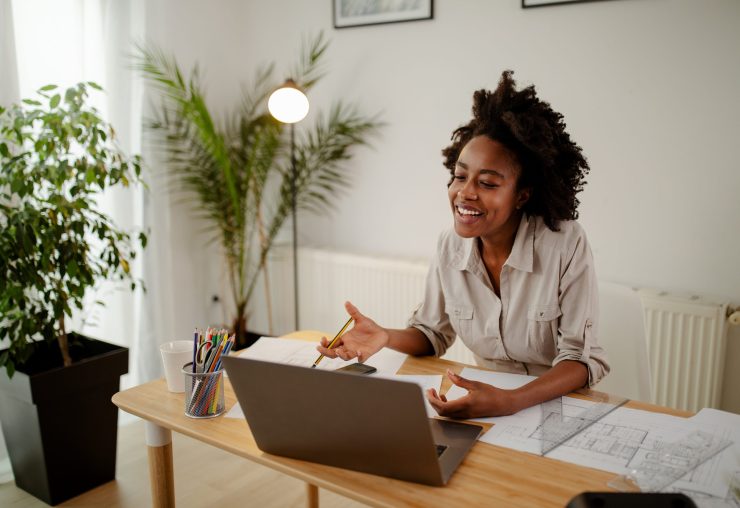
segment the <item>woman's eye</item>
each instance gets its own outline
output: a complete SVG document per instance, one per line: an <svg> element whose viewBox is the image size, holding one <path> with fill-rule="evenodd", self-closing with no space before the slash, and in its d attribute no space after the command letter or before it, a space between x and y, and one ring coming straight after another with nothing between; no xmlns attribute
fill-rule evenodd
<svg viewBox="0 0 740 508"><path fill-rule="evenodd" d="M490 189L498 187L498 185L493 183L485 182L480 182L480 184L482 187Z"/></svg>
<svg viewBox="0 0 740 508"><path fill-rule="evenodd" d="M465 176L463 175L454 175L454 179L460 181L464 180L465 178Z"/></svg>

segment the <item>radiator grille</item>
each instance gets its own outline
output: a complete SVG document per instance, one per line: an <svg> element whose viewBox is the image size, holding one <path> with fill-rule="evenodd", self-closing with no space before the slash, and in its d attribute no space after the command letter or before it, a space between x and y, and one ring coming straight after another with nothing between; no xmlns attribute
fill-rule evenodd
<svg viewBox="0 0 740 508"><path fill-rule="evenodd" d="M347 319L343 305L346 300L351 301L365 314L384 326L392 328L403 328L412 312L420 302L423 296L425 280L428 264L424 262L365 256L312 249L302 249L299 258L300 281L301 327L326 330L337 328Z"/></svg>
<svg viewBox="0 0 740 508"><path fill-rule="evenodd" d="M675 295L643 288L640 292L644 312L646 332L653 384L652 398L654 403L696 412L703 407L719 407L726 346L726 303L717 303L700 297Z"/></svg>

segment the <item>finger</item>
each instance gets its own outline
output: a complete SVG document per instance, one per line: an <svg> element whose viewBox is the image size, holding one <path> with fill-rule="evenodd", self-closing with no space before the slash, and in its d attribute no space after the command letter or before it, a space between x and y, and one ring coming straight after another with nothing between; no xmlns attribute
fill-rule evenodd
<svg viewBox="0 0 740 508"><path fill-rule="evenodd" d="M428 389L426 392L426 396L428 401L438 414L442 409L443 405L443 401L441 401L435 389Z"/></svg>
<svg viewBox="0 0 740 508"><path fill-rule="evenodd" d="M448 404L450 403L443 401L439 398L434 398L428 397L428 402L437 413L441 416L454 416L454 413L449 409Z"/></svg>
<svg viewBox="0 0 740 508"><path fill-rule="evenodd" d="M443 410L441 402L437 399L434 399L428 398L429 403L436 412L441 415L441 414Z"/></svg>
<svg viewBox="0 0 740 508"><path fill-rule="evenodd" d="M332 358L336 358L336 350L334 349L329 349L325 347L319 346L315 347L319 353L327 357Z"/></svg>
<svg viewBox="0 0 740 508"><path fill-rule="evenodd" d="M328 339L326 337L322 337L320 341L320 344L325 347L327 347L329 343Z"/></svg>
<svg viewBox="0 0 740 508"><path fill-rule="evenodd" d="M355 323L360 319L362 319L364 316L351 302L347 301L345 303L345 308L348 314L354 319Z"/></svg>
<svg viewBox="0 0 740 508"><path fill-rule="evenodd" d="M358 350L356 354L356 356L358 363L363 363L363 356L362 352Z"/></svg>
<svg viewBox="0 0 740 508"><path fill-rule="evenodd" d="M333 349L337 348L345 344L342 337L336 339L333 343L327 339L324 341L322 341L322 345L323 345L328 348L330 347ZM323 343L326 342L325 344Z"/></svg>
<svg viewBox="0 0 740 508"><path fill-rule="evenodd" d="M466 395L467 396L452 400L448 400L440 404L442 411L438 411L440 415L454 417L464 417L468 416L470 408L470 397Z"/></svg>
<svg viewBox="0 0 740 508"><path fill-rule="evenodd" d="M338 349L337 348L337 353L340 358L346 361L351 360L354 356L351 352L347 350L346 350L343 346Z"/></svg>
<svg viewBox="0 0 740 508"><path fill-rule="evenodd" d="M336 355L336 357L340 358L344 360L344 351L343 347L336 347L331 350L334 351Z"/></svg>
<svg viewBox="0 0 740 508"><path fill-rule="evenodd" d="M469 380L460 376L452 371L448 369L447 374L448 378L456 385L469 391L475 389L479 382Z"/></svg>

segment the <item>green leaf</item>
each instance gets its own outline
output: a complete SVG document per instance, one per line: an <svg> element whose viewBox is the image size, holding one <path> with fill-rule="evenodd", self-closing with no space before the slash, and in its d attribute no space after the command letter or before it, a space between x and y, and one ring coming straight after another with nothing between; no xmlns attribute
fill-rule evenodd
<svg viewBox="0 0 740 508"><path fill-rule="evenodd" d="M103 89L101 86L96 83L92 81L88 81L87 84L91 87L97 90L102 91Z"/></svg>
<svg viewBox="0 0 740 508"><path fill-rule="evenodd" d="M57 88L57 85L51 84L47 85L46 85L40 88L39 91L49 91L53 90Z"/></svg>
<svg viewBox="0 0 740 508"><path fill-rule="evenodd" d="M3 216L0 239L0 338L8 341L9 347L2 361L9 373L28 356L27 340L54 340L58 331L60 316L87 305L83 299L87 291L101 279L134 280L121 267L120 257L131 259L132 240L106 216L96 209L96 203L92 196L108 186L120 185L124 178L139 183L130 164L139 159L126 157L110 140L111 126L101 119L100 114L86 102L86 86L76 85L64 91L65 108L61 108L62 92L56 93L53 85L38 91L50 109L41 108L42 103L32 99L12 105L0 120L0 212ZM87 232L101 237L102 253L92 253Z"/></svg>

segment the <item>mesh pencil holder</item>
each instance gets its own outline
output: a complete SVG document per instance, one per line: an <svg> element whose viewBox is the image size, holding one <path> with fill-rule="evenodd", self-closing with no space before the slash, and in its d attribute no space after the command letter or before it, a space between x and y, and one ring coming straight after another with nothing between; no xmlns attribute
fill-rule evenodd
<svg viewBox="0 0 740 508"><path fill-rule="evenodd" d="M185 377L185 415L192 418L206 418L218 416L223 413L225 408L224 397L224 382L223 369L211 372L196 373L192 372L192 362L183 366L183 373Z"/></svg>

